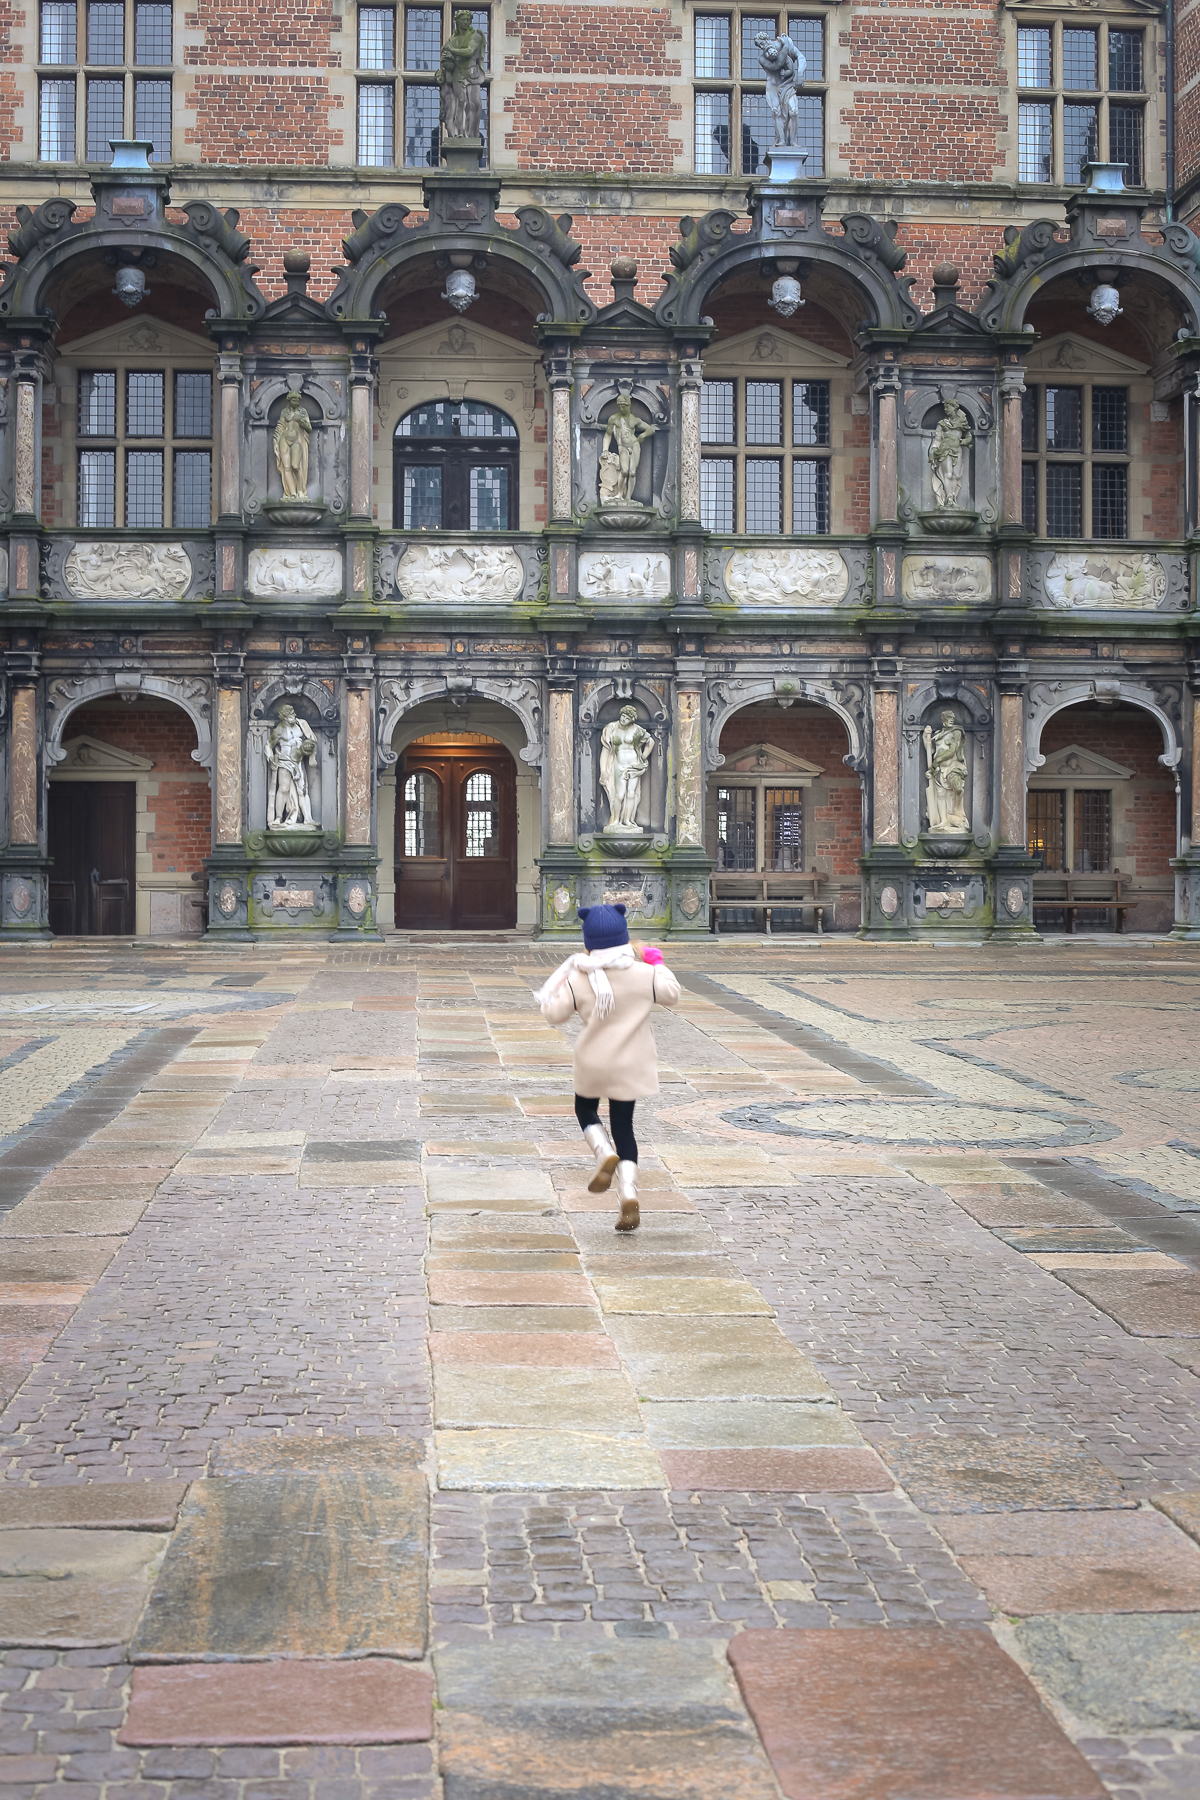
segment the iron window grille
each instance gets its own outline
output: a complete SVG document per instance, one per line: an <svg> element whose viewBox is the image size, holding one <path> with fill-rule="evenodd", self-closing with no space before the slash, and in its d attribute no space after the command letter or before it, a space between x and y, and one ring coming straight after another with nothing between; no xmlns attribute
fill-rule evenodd
<svg viewBox="0 0 1200 1800"><path fill-rule="evenodd" d="M694 159L696 172L710 175L753 174L765 167L765 154L774 142L774 129L767 106L765 78L753 38L759 34L790 37L807 62L799 101L799 147L807 152L805 175L824 174L825 109L827 85L824 18L791 12L736 11L694 13Z"/></svg>
<svg viewBox="0 0 1200 1800"><path fill-rule="evenodd" d="M1125 163L1126 186L1137 188L1145 184L1145 111L1148 101L1144 31L1102 21L1084 26L1059 21L1018 26L1017 35L1018 138L1018 178L1021 183L1082 185L1084 163L1100 160Z"/></svg>
<svg viewBox="0 0 1200 1800"><path fill-rule="evenodd" d="M360 166L436 167L440 161L440 90L435 80L443 44L453 30L454 4L401 6L360 6L358 12L357 57L358 110L357 115L357 160ZM479 127L483 145L479 166L487 166L489 132L490 77L484 82L484 103ZM471 12L473 26L484 33L487 44L487 69L491 63L490 10L482 9Z"/></svg>
<svg viewBox="0 0 1200 1800"><path fill-rule="evenodd" d="M39 159L48 162L76 162L81 147L85 162L106 164L112 161L111 140L132 137L151 142L150 160L169 163L172 152L172 81L173 47L172 6L168 0L42 0L39 33Z"/></svg>
<svg viewBox="0 0 1200 1800"><path fill-rule="evenodd" d="M1127 539L1130 535L1129 510L1130 471L1129 389L1084 381L1073 385L1028 385L1022 400L1022 517L1024 527L1040 537L1067 539Z"/></svg>
<svg viewBox="0 0 1200 1800"><path fill-rule="evenodd" d="M716 867L718 872L801 872L804 868L804 792L802 787L761 783L717 787L716 826ZM759 915L752 909L732 905L719 908L718 922L721 929L758 929ZM772 909L771 930L801 930L803 922L802 909L775 905Z"/></svg>
<svg viewBox="0 0 1200 1800"><path fill-rule="evenodd" d="M498 531L518 528L519 437L513 421L498 409L479 402L430 402L413 409L397 424L394 441L394 526L406 530Z"/></svg>
<svg viewBox="0 0 1200 1800"><path fill-rule="evenodd" d="M831 401L829 381L733 378L704 381L701 392L701 520L706 530L725 535L826 535L831 529Z"/></svg>
<svg viewBox="0 0 1200 1800"><path fill-rule="evenodd" d="M75 420L76 520L78 528L209 528L212 522L212 456L213 378L210 370L114 368L79 372Z"/></svg>

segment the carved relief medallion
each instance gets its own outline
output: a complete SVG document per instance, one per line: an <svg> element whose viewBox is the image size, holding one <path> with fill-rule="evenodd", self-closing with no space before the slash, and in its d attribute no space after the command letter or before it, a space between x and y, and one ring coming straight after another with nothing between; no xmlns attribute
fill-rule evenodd
<svg viewBox="0 0 1200 1800"><path fill-rule="evenodd" d="M182 544L95 543L75 543L64 564L64 580L70 594L78 598L176 600L182 598L192 579L192 564Z"/></svg>
<svg viewBox="0 0 1200 1800"><path fill-rule="evenodd" d="M24 917L29 911L33 902L33 893L28 883L19 880L12 888L10 892L10 902L13 913L20 917Z"/></svg>
<svg viewBox="0 0 1200 1800"><path fill-rule="evenodd" d="M367 892L362 884L354 884L347 890L346 899L347 908L356 917L361 916L365 911L367 903Z"/></svg>
<svg viewBox="0 0 1200 1800"><path fill-rule="evenodd" d="M1020 886L1014 884L1007 889L1004 898L1004 902L1007 912L1014 918L1020 916L1025 906L1025 899L1023 891Z"/></svg>
<svg viewBox="0 0 1200 1800"><path fill-rule="evenodd" d="M679 907L684 916L690 919L694 918L700 910L702 903L702 896L695 886L689 885L682 890L679 897Z"/></svg>
<svg viewBox="0 0 1200 1800"><path fill-rule="evenodd" d="M768 549L734 550L725 573L726 586L731 597L743 606L819 606L836 605L844 598L849 588L850 574L846 562L836 550L804 549Z"/></svg>
<svg viewBox="0 0 1200 1800"><path fill-rule="evenodd" d="M413 543L397 566L396 583L406 601L417 604L512 602L520 593L524 584L524 568L515 550L506 545L468 545Z"/></svg>
<svg viewBox="0 0 1200 1800"><path fill-rule="evenodd" d="M1167 593L1167 573L1155 555L1110 553L1097 555L1057 554L1051 558L1046 570L1044 585L1048 603L1057 608L1079 608L1153 610L1162 602Z"/></svg>
<svg viewBox="0 0 1200 1800"><path fill-rule="evenodd" d="M984 556L906 555L902 565L902 589L904 598L920 602L981 603L992 598L992 568L990 560Z"/></svg>
<svg viewBox="0 0 1200 1800"><path fill-rule="evenodd" d="M881 890L879 897L880 910L889 918L893 917L899 908L899 895L894 886L888 885Z"/></svg>
<svg viewBox="0 0 1200 1800"><path fill-rule="evenodd" d="M672 590L669 558L661 552L610 552L588 551L581 555L579 561L579 590L582 597L593 599L625 599L634 600L666 597Z"/></svg>
<svg viewBox="0 0 1200 1800"><path fill-rule="evenodd" d="M563 917L570 911L572 903L571 895L567 887L559 885L554 891L551 901L552 907L558 917Z"/></svg>
<svg viewBox="0 0 1200 1800"><path fill-rule="evenodd" d="M304 548L290 549L254 549L248 558L247 583L250 592L264 596L327 595L340 593L343 582L343 564L341 554L333 548Z"/></svg>
<svg viewBox="0 0 1200 1800"><path fill-rule="evenodd" d="M314 907L314 889L280 889L272 892L270 896L275 910L282 909L294 910Z"/></svg>
<svg viewBox="0 0 1200 1800"><path fill-rule="evenodd" d="M225 883L220 889L217 895L217 907L224 916L232 916L237 910L239 897L236 889L231 883Z"/></svg>

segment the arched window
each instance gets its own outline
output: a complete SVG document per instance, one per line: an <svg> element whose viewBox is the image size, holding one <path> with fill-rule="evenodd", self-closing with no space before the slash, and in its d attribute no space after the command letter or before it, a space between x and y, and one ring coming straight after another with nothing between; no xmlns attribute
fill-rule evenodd
<svg viewBox="0 0 1200 1800"><path fill-rule="evenodd" d="M486 857L498 855L499 811L493 774L485 771L477 771L468 776L464 789L465 811L465 856L470 857Z"/></svg>
<svg viewBox="0 0 1200 1800"><path fill-rule="evenodd" d="M402 529L490 531L516 529L518 522L517 498L519 441L515 423L499 409L474 401L430 401L415 408L399 421L395 436L394 524Z"/></svg>

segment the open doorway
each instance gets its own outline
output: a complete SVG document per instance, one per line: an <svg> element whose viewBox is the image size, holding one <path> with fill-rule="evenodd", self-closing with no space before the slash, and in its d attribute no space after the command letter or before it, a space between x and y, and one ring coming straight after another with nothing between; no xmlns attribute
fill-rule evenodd
<svg viewBox="0 0 1200 1800"><path fill-rule="evenodd" d="M396 924L399 929L493 930L512 928L517 922L515 766L510 752L496 740L478 733L432 733L411 743L403 754L397 787L396 824Z"/></svg>

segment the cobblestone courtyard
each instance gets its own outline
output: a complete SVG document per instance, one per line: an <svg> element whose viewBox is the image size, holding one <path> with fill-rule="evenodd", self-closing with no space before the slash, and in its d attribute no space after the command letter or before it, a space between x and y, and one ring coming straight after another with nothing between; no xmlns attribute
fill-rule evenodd
<svg viewBox="0 0 1200 1800"><path fill-rule="evenodd" d="M18 1799L62 1789L76 1800L716 1799L965 1800L970 1796L1191 1800L1200 1790L1200 965L1190 947L1152 939L1062 941L1016 950L730 939L671 952L685 996L657 1025L663 1091L639 1109L644 1224L620 1239L610 1196L592 1197L571 1101L569 1036L546 1027L530 997L560 953L522 941L417 941L383 948L20 946L0 958L0 1434L0 1779Z"/></svg>

